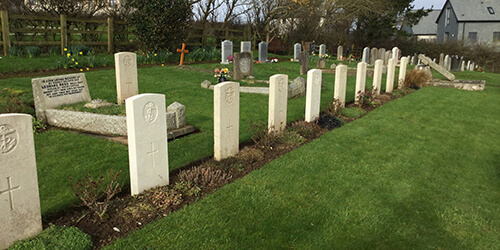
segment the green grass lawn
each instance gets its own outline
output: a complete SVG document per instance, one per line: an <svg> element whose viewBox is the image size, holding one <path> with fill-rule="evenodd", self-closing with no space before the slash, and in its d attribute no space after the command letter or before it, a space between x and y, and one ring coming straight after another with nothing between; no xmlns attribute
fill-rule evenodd
<svg viewBox="0 0 500 250"><path fill-rule="evenodd" d="M53 130L42 134L35 134L35 142L39 180L42 213L44 217L61 211L79 202L70 189L69 176L75 179L85 176L88 172L94 175L107 169L122 170L121 180L124 186L128 186L128 155L126 146L83 135L57 130ZM201 132L169 142L169 157L170 169L173 170L191 162L213 154L213 91L200 88L200 83L205 79L216 82L212 74L178 68L173 66L163 67L138 68L139 86L139 93L160 93L165 94L167 104L177 101L186 106L186 122L195 126ZM250 121L257 122L267 122L268 96L263 95L242 93L240 101L240 142L250 141ZM116 102L115 70L86 71L87 80L92 99L98 98L112 102ZM278 73L288 74L291 80L299 75L299 64L292 62L284 62L276 64L255 64L255 78L262 80L268 80L271 75ZM288 100L288 122L303 119L305 110L305 97ZM31 78L13 78L0 81L0 85L11 88L26 91L27 99L32 98ZM322 91L322 98L321 105L323 109L329 105L333 97L333 90L334 74L324 74L326 89ZM353 100L355 88L355 77L349 77L347 95L347 100ZM221 64L205 64L192 66L213 69Z"/></svg>
<svg viewBox="0 0 500 250"><path fill-rule="evenodd" d="M110 249L178 248L267 249L281 248L304 249L356 248L403 249L407 248L494 249L500 245L500 188L499 184L500 148L499 121L500 107L500 82L497 74L457 73L458 79L467 77L487 80L487 89L483 92L471 92L462 90L432 87L424 88L408 96L386 104L366 116L343 127L332 131L311 143L299 148L243 178L222 188L204 199L171 214L162 220L152 223L109 246Z"/></svg>

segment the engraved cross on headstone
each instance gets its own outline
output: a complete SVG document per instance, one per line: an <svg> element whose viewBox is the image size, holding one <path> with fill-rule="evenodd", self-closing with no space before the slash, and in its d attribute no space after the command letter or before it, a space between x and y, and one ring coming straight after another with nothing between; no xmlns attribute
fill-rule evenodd
<svg viewBox="0 0 500 250"><path fill-rule="evenodd" d="M228 129L229 131L228 135L230 139L231 137L231 132L233 128L232 124L231 126L231 121L229 118L229 123L227 127L226 126L227 131Z"/></svg>
<svg viewBox="0 0 500 250"><path fill-rule="evenodd" d="M19 189L20 189L20 186L12 187L11 178L12 177L7 177L7 182L8 188L5 190L0 191L0 195L1 195L8 192L9 194L9 198L11 210L12 212L14 209L13 196L12 191Z"/></svg>
<svg viewBox="0 0 500 250"><path fill-rule="evenodd" d="M152 167L155 168L155 154L160 152L156 149L154 149L154 143L151 143L151 151L146 153L148 154L146 155L152 155L152 158L153 162Z"/></svg>

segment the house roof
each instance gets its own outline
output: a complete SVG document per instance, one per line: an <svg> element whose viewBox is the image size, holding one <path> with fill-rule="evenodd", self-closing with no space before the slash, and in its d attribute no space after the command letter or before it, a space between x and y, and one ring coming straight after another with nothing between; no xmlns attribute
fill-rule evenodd
<svg viewBox="0 0 500 250"><path fill-rule="evenodd" d="M414 35L433 35L437 34L437 23L435 22L440 14L441 10L432 10L432 11L428 13L428 15L421 18L418 23L411 28Z"/></svg>
<svg viewBox="0 0 500 250"><path fill-rule="evenodd" d="M477 21L482 22L486 21L489 22L500 22L500 0L447 0L442 9L440 13L436 19L436 22L443 13L444 13L446 4L449 2L459 22L473 22ZM490 14L491 9L495 14Z"/></svg>

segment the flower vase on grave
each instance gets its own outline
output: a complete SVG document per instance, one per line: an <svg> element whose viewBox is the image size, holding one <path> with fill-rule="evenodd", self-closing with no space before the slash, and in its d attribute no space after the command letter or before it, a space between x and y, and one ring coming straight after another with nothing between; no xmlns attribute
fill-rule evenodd
<svg viewBox="0 0 500 250"><path fill-rule="evenodd" d="M227 79L226 77L219 77L218 79L218 83L224 82L228 80Z"/></svg>

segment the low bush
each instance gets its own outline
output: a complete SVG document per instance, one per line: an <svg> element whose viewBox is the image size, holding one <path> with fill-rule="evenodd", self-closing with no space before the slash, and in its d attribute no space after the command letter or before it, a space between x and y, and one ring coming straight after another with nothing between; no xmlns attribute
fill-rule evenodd
<svg viewBox="0 0 500 250"><path fill-rule="evenodd" d="M184 182L190 182L200 187L206 187L219 186L223 185L227 183L232 179L232 175L224 172L220 169L216 169L211 167L198 166L187 170L181 171L179 174L179 179Z"/></svg>
<svg viewBox="0 0 500 250"><path fill-rule="evenodd" d="M29 58L32 58L37 57L41 55L41 48L37 46L29 46L25 48L26 53Z"/></svg>
<svg viewBox="0 0 500 250"><path fill-rule="evenodd" d="M13 250L34 249L92 249L93 245L91 237L83 232L79 229L75 227L64 227L52 225L46 229L36 236L31 238L15 242L9 249Z"/></svg>

